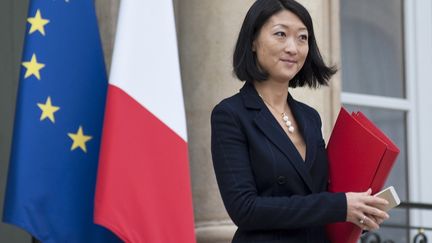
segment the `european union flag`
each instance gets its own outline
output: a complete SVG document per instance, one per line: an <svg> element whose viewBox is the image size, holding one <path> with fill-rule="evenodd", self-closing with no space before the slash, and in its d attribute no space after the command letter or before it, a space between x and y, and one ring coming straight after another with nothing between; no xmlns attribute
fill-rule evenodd
<svg viewBox="0 0 432 243"><path fill-rule="evenodd" d="M22 65L16 110L13 140L4 213L4 221L21 227L42 242L115 242L119 241L111 232L93 223L93 205L99 149L107 85L107 80L93 0L31 0L29 9L26 37L22 60Z"/></svg>

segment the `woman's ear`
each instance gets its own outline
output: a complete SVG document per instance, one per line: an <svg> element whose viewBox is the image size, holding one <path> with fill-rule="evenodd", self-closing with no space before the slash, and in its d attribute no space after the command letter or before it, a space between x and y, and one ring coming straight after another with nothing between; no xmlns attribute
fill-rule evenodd
<svg viewBox="0 0 432 243"><path fill-rule="evenodd" d="M252 43L252 51L255 52L256 52L256 41L255 39Z"/></svg>

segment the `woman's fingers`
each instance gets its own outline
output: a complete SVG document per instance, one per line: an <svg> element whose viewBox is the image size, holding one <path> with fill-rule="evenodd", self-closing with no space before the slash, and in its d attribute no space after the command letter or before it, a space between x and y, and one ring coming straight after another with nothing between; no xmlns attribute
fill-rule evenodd
<svg viewBox="0 0 432 243"><path fill-rule="evenodd" d="M364 206L360 209L364 214L373 216L374 217L381 220L385 220L389 218L389 216L386 212L379 209L375 207L367 205L362 205Z"/></svg>
<svg viewBox="0 0 432 243"><path fill-rule="evenodd" d="M366 197L365 198L365 202L370 205L379 206L384 206L388 205L388 201L382 198L377 197L373 196L368 196Z"/></svg>
<svg viewBox="0 0 432 243"><path fill-rule="evenodd" d="M366 224L366 228L367 227L371 230L377 230L379 229L379 225L374 220L370 218L365 215L366 216L364 222Z"/></svg>
<svg viewBox="0 0 432 243"><path fill-rule="evenodd" d="M371 195L372 191L370 187L367 191L363 192L363 194L367 195Z"/></svg>
<svg viewBox="0 0 432 243"><path fill-rule="evenodd" d="M378 225L382 224L383 223L385 219L374 217L376 216L370 215L365 215L375 221Z"/></svg>
<svg viewBox="0 0 432 243"><path fill-rule="evenodd" d="M363 215L359 221L359 225L360 224L362 229L367 230L377 230L379 229L379 225L375 220L370 217L366 216L368 215Z"/></svg>
<svg viewBox="0 0 432 243"><path fill-rule="evenodd" d="M346 193L348 206L347 209L347 221L351 222L361 228L365 230L375 230L379 229L379 225L385 220L389 218L389 215L384 211L380 209L384 205L389 204L386 200L372 196L371 195L371 191L369 188L367 191L359 193Z"/></svg>

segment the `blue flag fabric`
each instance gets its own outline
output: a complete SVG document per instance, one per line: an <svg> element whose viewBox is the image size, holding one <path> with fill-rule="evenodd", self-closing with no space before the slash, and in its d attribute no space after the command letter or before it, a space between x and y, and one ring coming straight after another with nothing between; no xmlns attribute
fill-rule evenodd
<svg viewBox="0 0 432 243"><path fill-rule="evenodd" d="M82 243L101 242L119 242L118 238L107 230L93 223L93 204L100 142L107 85L107 80L93 0L31 0L29 10L16 109L12 148L3 218L4 221L21 227L42 242L78 242Z"/></svg>

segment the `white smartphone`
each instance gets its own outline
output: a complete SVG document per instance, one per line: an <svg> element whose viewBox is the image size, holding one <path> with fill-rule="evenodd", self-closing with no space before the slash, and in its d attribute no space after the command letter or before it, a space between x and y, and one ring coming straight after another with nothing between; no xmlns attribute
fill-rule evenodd
<svg viewBox="0 0 432 243"><path fill-rule="evenodd" d="M382 208L380 208L384 211L387 211L399 205L400 204L400 200L393 186L390 186L375 194L374 195L374 196L382 198L388 201L390 203L388 204Z"/></svg>

